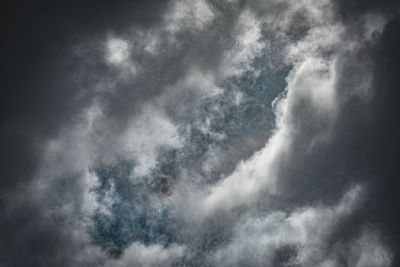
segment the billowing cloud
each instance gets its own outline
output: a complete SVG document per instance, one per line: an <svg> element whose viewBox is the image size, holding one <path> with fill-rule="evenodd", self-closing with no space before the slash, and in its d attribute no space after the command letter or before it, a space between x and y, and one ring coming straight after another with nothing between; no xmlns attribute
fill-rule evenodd
<svg viewBox="0 0 400 267"><path fill-rule="evenodd" d="M0 241L0 265L14 266L394 266L398 263L397 191L395 159L398 128L394 117L396 113L398 41L394 34L399 27L398 6L395 2L315 0L289 1L177 1L161 2L63 4L60 8L48 3L28 4L23 9L13 6L10 12L21 14L32 22L26 26L9 17L6 47L15 57L5 56L7 67L3 98L10 102L2 105L1 141L4 149L0 206L0 225L4 234Z"/></svg>
<svg viewBox="0 0 400 267"><path fill-rule="evenodd" d="M311 265L316 266L339 266L341 261L347 261L353 266L361 266L370 264L374 266L386 266L390 264L392 256L388 249L384 247L376 234L367 230L361 233L361 236L344 245L351 247L351 251L341 251L343 244L332 244L330 238L337 225L354 211L359 204L363 189L358 186L349 190L337 205L333 207L305 207L290 213L282 212L271 212L266 217L246 219L245 221L239 221L235 227L233 239L230 243L216 252L214 256L217 265L240 266L245 263L254 266L296 265L305 266ZM331 247L338 247L337 251ZM366 256L371 253L371 256Z"/></svg>

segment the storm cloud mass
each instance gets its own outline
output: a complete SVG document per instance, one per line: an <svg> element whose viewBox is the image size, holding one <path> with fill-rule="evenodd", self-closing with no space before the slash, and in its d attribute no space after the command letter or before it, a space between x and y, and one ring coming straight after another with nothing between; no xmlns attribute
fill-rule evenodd
<svg viewBox="0 0 400 267"><path fill-rule="evenodd" d="M325 266L400 266L400 186L397 163L400 133L397 117L399 113L400 41L400 6L398 1L348 0L210 0L54 2L38 0L11 3L2 10L1 85L0 258L0 266Z"/></svg>

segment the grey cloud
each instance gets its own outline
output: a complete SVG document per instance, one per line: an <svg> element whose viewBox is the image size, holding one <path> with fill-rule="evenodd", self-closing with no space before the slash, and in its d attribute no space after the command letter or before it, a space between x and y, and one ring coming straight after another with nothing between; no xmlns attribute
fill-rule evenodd
<svg viewBox="0 0 400 267"><path fill-rule="evenodd" d="M7 57L5 101L2 107L2 143L6 152L2 158L1 221L4 235L1 239L0 263L12 266L123 266L263 265L268 262L272 265L364 266L368 264L385 266L398 261L398 242L395 170L395 159L398 128L395 120L396 108L398 19L391 0L383 3L303 0L298 2L218 1L123 2L113 5L104 3L64 4L58 7L46 2L25 7L23 16L33 23L25 26L9 17L6 50L16 51L17 58ZM360 183L364 189L360 198L360 186L341 196L349 187ZM14 13L23 9L12 7Z"/></svg>

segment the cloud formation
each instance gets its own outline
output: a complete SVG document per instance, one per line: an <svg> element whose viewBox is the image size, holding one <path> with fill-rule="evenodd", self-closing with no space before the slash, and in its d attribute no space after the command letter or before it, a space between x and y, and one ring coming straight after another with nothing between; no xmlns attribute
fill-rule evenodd
<svg viewBox="0 0 400 267"><path fill-rule="evenodd" d="M2 104L1 142L3 148L0 197L0 225L4 234L0 239L0 265L11 266L396 266L399 260L397 189L395 159L398 129L396 121L398 38L395 33L399 28L398 6L396 2L314 0L290 1L180 1L176 0L78 4L66 2L59 7L45 1L24 6L10 6L9 14L19 14L31 23L24 26L11 17L6 18L7 40L4 51L13 51L5 57L5 84Z"/></svg>

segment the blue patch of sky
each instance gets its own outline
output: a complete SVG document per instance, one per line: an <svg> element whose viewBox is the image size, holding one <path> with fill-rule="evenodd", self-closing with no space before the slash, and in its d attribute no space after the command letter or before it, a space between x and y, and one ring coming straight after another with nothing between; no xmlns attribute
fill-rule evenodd
<svg viewBox="0 0 400 267"><path fill-rule="evenodd" d="M95 170L100 180L99 186L94 189L100 204L114 185L113 196L113 201L107 213L96 211L93 216L93 226L91 234L94 241L115 256L120 255L124 248L133 242L138 241L148 244L157 243L167 246L173 242L178 242L177 237L178 229L174 228L174 221L169 215L168 207L153 207L148 197L155 192L164 195L170 194L174 183L182 169L192 170L200 174L209 175L207 182L216 182L221 176L221 172L230 172L242 157L249 156L254 149L258 149L257 144L253 147L245 146L238 150L244 152L227 163L224 167L205 174L201 168L201 164L207 152L211 146L220 148L223 154L227 145L242 145L241 141L250 138L257 140L259 146L264 144L274 126L274 115L272 110L271 103L286 86L285 79L289 71L288 66L277 70L264 70L258 75L247 73L239 78L228 80L221 86L227 90L223 95L211 98L202 105L200 115L210 119L209 129L211 132L225 135L225 139L219 139L208 132L203 131L194 123L191 128L189 138L183 147L178 149L162 148L159 152L157 165L148 176L139 178L137 183L132 183L130 178L135 163L123 161L113 166L103 166ZM211 242L201 242L201 249L206 250L222 243L224 238L217 237L206 239ZM235 91L239 90L243 95L243 100L237 106L233 100ZM219 108L217 113L213 108L216 104Z"/></svg>
<svg viewBox="0 0 400 267"><path fill-rule="evenodd" d="M99 178L99 186L93 190L97 193L97 200L101 203L110 191L113 195L113 199L108 212L103 212L99 210L93 214L93 226L91 233L93 240L113 255L118 256L123 250L127 246L134 241L140 241L145 244L158 243L167 245L174 241L174 237L172 229L170 229L170 222L167 209L154 208L150 205L148 197L149 190L145 183L141 182L137 183L132 183L129 178L134 165L129 162L123 161L112 167L103 167L96 170L96 173Z"/></svg>

